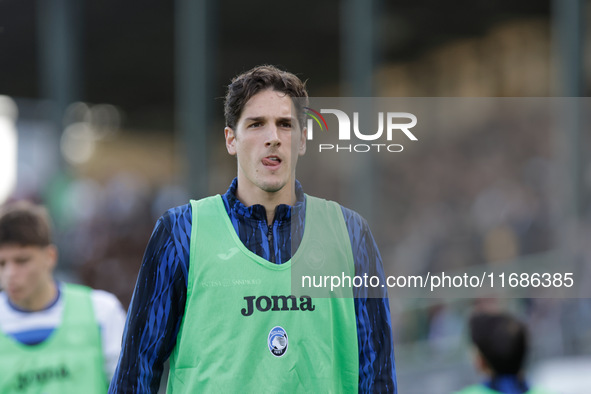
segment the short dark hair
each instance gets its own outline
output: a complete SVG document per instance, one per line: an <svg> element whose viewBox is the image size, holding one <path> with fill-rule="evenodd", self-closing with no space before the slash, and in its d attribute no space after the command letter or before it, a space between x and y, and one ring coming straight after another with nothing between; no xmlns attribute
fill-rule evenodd
<svg viewBox="0 0 591 394"><path fill-rule="evenodd" d="M25 201L18 201L4 206L0 208L0 246L12 245L25 246L36 246L45 247L52 243L52 227L48 212L43 206L38 205Z"/></svg>
<svg viewBox="0 0 591 394"><path fill-rule="evenodd" d="M528 348L527 330L524 324L515 317L507 313L499 312L495 313L489 312L484 313L476 313L471 316L469 323L470 332L472 341L479 351L484 359L495 374L516 374L521 371Z"/></svg>
<svg viewBox="0 0 591 394"><path fill-rule="evenodd" d="M228 87L224 105L224 113L227 127L235 129L237 123L246 104L253 96L262 91L269 89L284 93L291 98L302 98L294 101L298 116L297 117L301 128L303 128L305 116L304 111L304 107L308 105L308 95L305 84L295 75L289 72L281 70L274 66L270 65L260 65L233 78Z"/></svg>

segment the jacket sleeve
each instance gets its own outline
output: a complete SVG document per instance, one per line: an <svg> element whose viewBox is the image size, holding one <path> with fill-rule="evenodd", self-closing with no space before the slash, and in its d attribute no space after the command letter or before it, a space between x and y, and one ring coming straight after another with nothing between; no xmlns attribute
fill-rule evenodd
<svg viewBox="0 0 591 394"><path fill-rule="evenodd" d="M174 348L185 307L186 299L190 233L191 229L191 211L189 205L170 210L158 220L145 252L127 317L123 338L122 349L117 368L109 389L109 393L158 393L164 364Z"/></svg>
<svg viewBox="0 0 591 394"><path fill-rule="evenodd" d="M359 356L359 393L397 393L397 389L390 312L388 297L386 288L368 289L361 287L355 287L354 291L358 338ZM360 276L376 276L380 278L380 283L385 283L385 277L380 253L367 223L360 215L355 212L343 207L342 209L350 237L355 266L355 275Z"/></svg>
<svg viewBox="0 0 591 394"><path fill-rule="evenodd" d="M93 290L91 294L92 302L95 315L100 327L104 364L104 370L108 380L112 379L117 365L121 349L121 339L125 323L125 312L121 304L115 295L102 290Z"/></svg>

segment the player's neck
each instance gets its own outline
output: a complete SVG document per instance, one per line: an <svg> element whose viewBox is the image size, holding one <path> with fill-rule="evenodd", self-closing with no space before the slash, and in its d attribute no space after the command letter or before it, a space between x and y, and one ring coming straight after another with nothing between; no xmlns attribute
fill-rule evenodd
<svg viewBox="0 0 591 394"><path fill-rule="evenodd" d="M239 182L236 192L236 197L247 207L258 204L263 206L265 209L268 226L272 224L274 219L276 209L278 205L284 204L292 206L296 203L295 185L286 186L276 192L267 192L258 188L249 190L246 188L240 188L240 184Z"/></svg>
<svg viewBox="0 0 591 394"><path fill-rule="evenodd" d="M57 296L58 291L57 286L55 282L52 277L51 279L43 283L31 296L26 298L22 300L11 300L11 302L19 308L28 311L33 312L40 311L46 308L49 304L53 302Z"/></svg>

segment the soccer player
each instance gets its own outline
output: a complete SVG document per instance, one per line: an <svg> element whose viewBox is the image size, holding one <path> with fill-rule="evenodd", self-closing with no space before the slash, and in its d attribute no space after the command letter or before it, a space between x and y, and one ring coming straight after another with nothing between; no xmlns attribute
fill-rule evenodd
<svg viewBox="0 0 591 394"><path fill-rule="evenodd" d="M389 305L386 293L380 298L368 298L364 289L354 288L351 297L320 298L290 293L292 256L302 262L320 250L311 246L319 236L323 240L321 253L327 260L341 262L345 273L383 276L381 257L365 220L356 213L335 203L305 195L295 176L297 160L306 150L303 103L292 98L308 98L305 86L297 76L270 66L259 66L234 78L228 88L225 103L225 139L228 152L237 158L237 174L226 193L196 201L169 210L157 222L145 253L128 315L120 361L110 387L110 393L155 393L158 389L165 361L170 357L169 392L180 393L204 392L363 392L396 393L396 382Z"/></svg>
<svg viewBox="0 0 591 394"><path fill-rule="evenodd" d="M513 316L507 313L495 312L481 312L471 316L469 323L471 339L475 347L475 364L478 370L486 376L486 380L482 383L465 388L456 394L547 394L547 392L537 388L530 388L524 376L523 366L528 349L528 337L525 325Z"/></svg>
<svg viewBox="0 0 591 394"><path fill-rule="evenodd" d="M56 394L79 393L106 393L109 381L115 370L121 347L121 339L125 321L125 312L114 295L82 286L56 282L52 275L58 259L57 249L52 243L50 220L45 208L26 202L16 202L0 208L0 290L0 349L0 393L41 393Z"/></svg>

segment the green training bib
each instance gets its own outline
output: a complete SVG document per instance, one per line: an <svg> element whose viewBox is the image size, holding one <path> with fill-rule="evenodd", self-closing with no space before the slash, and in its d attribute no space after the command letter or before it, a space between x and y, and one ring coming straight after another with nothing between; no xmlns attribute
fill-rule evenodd
<svg viewBox="0 0 591 394"><path fill-rule="evenodd" d="M217 195L197 201L191 201L193 215L186 309L171 359L168 392L179 393L215 392L234 393L294 393L298 392L347 393L358 392L359 360L354 302L350 289L348 298L311 297L304 293L292 294L291 279L293 266L317 260L318 248L313 246L321 239L323 259L340 262L344 274L354 275L354 264L349 237L340 207L336 203L308 196L306 206L306 225L301 244L291 260L281 265L274 264L249 251L239 239L225 210L221 197Z"/></svg>
<svg viewBox="0 0 591 394"><path fill-rule="evenodd" d="M62 287L64 302L62 322L44 342L29 347L0 332L0 394L95 394L106 393L108 383L103 370L103 360L100 331L94 315L90 293L90 289L82 286L66 284Z"/></svg>
<svg viewBox="0 0 591 394"><path fill-rule="evenodd" d="M500 394L499 392L491 389L481 384L469 386L455 393L457 394ZM535 387L531 389L525 394L551 394L546 391Z"/></svg>

